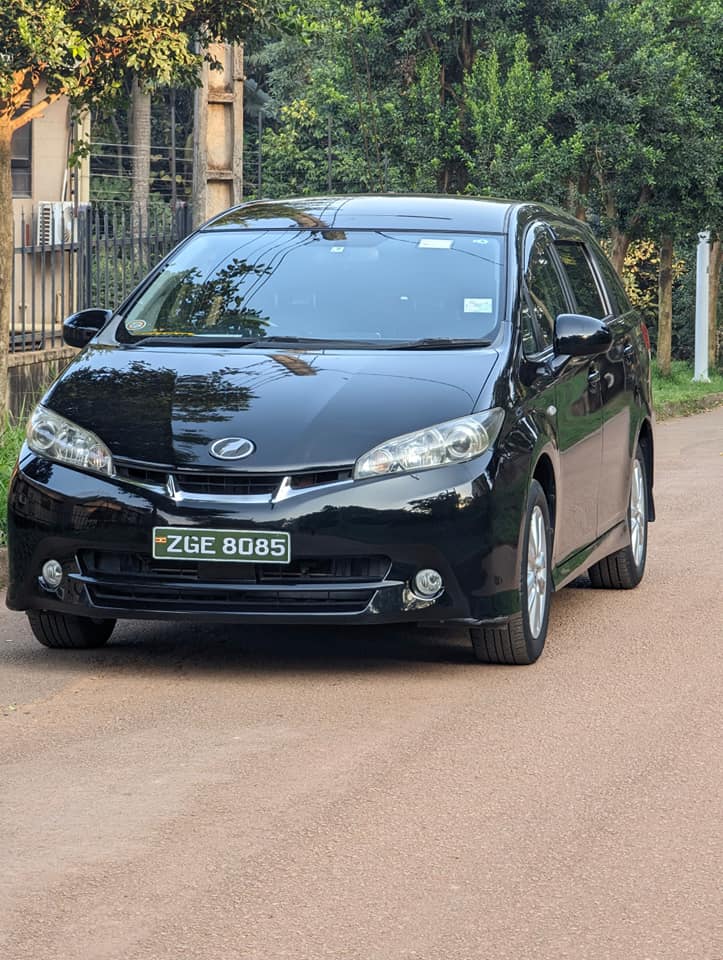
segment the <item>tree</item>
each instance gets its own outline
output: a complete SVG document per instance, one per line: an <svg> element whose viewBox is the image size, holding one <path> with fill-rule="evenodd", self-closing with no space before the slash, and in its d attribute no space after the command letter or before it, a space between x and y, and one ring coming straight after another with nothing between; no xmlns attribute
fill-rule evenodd
<svg viewBox="0 0 723 960"><path fill-rule="evenodd" d="M147 222L150 191L151 145L151 92L140 84L138 77L135 74L132 80L130 114L131 119L129 143L131 151L132 186L131 195L132 199L131 216L134 236L140 235Z"/></svg>
<svg viewBox="0 0 723 960"><path fill-rule="evenodd" d="M230 41L241 40L252 26L270 27L272 20L282 23L290 19L289 5L279 0L97 0L92 4L77 0L4 0L0 12L0 35L3 40L0 56L0 420L7 406L7 360L13 249L11 162L11 140L13 132L40 115L54 101L66 95L77 109L114 97L128 70L134 70L141 81L168 82L173 78L196 83L202 55L193 51L205 48L210 39L217 37Z"/></svg>

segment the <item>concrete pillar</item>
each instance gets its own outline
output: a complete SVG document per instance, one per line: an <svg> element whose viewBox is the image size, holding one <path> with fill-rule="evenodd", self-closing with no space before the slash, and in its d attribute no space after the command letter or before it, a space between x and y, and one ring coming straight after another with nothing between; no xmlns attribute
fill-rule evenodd
<svg viewBox="0 0 723 960"><path fill-rule="evenodd" d="M217 43L209 46L210 53L222 66L221 70L211 69L205 63L202 74L202 82L195 95L194 150L193 192L194 196L194 226L198 226L212 216L241 201L243 190L243 46Z"/></svg>

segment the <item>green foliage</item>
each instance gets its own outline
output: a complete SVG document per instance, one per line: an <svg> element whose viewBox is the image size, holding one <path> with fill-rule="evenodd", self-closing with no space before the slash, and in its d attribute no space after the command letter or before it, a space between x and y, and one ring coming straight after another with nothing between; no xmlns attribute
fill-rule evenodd
<svg viewBox="0 0 723 960"><path fill-rule="evenodd" d="M509 196L524 199L548 198L556 192L556 172L564 148L555 143L550 128L550 121L559 105L560 95L554 91L551 75L547 69L535 69L528 58L528 45L525 36L518 36L515 42L511 61L505 70L495 46L487 54L477 54L463 81L462 90L467 109L467 147L464 160L470 178L465 192L481 195Z"/></svg>
<svg viewBox="0 0 723 960"><path fill-rule="evenodd" d="M721 1L669 0L544 0L492 0L484 5L461 0L397 0L388 4L369 0L307 0L305 33L250 49L250 67L275 98L275 120L266 131L263 147L267 192L312 191L325 185L328 160L327 139L330 125L334 190L393 189L508 195L560 202L574 211L601 219L602 231L628 240L672 231L677 237L690 235L704 223L721 224L721 173L712 158L721 155Z"/></svg>
<svg viewBox="0 0 723 960"><path fill-rule="evenodd" d="M0 548L5 544L7 532L7 493L10 477L25 435L25 429L24 424L14 424L6 417L0 432Z"/></svg>
<svg viewBox="0 0 723 960"><path fill-rule="evenodd" d="M273 21L284 23L294 14L294 7L277 0L218 2L207 0L99 0L93 3L63 3L52 0L5 0L0 10L0 35L4 39L0 66L0 116L12 118L42 78L49 96L67 95L76 105L108 101L117 94L129 69L146 83L196 82L202 56L194 50L216 36L231 40L242 39L253 25L270 29Z"/></svg>

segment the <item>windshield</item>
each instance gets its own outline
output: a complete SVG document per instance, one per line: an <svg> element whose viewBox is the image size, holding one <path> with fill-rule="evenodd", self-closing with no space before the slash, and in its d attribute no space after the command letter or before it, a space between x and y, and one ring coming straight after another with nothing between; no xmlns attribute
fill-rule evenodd
<svg viewBox="0 0 723 960"><path fill-rule="evenodd" d="M489 341L493 338L500 320L503 273L503 237L496 235L331 230L319 231L237 231L200 233L179 249L123 317L124 338L170 337L269 340L374 341L377 345L430 338L446 338Z"/></svg>

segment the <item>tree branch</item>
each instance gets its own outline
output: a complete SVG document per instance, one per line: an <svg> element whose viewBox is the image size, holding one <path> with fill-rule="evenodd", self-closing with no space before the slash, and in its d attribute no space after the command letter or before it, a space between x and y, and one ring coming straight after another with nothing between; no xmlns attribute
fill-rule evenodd
<svg viewBox="0 0 723 960"><path fill-rule="evenodd" d="M11 131L14 132L33 120L42 116L45 110L64 95L63 91L48 94L42 99L26 110L14 117L10 122Z"/></svg>

